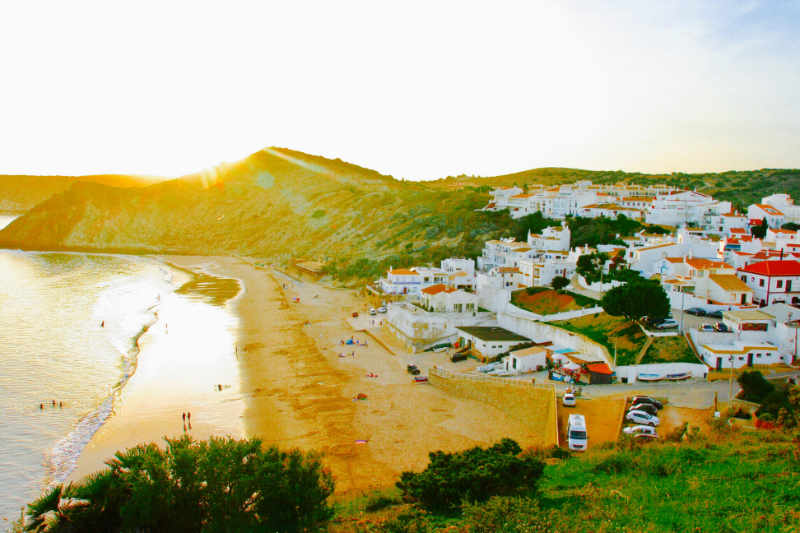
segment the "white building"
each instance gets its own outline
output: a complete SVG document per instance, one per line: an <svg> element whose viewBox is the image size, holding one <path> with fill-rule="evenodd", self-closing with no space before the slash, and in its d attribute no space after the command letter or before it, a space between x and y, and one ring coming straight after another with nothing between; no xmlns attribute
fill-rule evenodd
<svg viewBox="0 0 800 533"><path fill-rule="evenodd" d="M739 269L736 274L753 290L753 302L763 306L781 302L791 304L800 304L800 262L793 260L772 260L753 263Z"/></svg>
<svg viewBox="0 0 800 533"><path fill-rule="evenodd" d="M529 339L500 327L472 326L470 327L460 327L456 328L459 347L464 346L469 346L474 355L483 360L491 359L516 347L522 344L531 342Z"/></svg>
<svg viewBox="0 0 800 533"><path fill-rule="evenodd" d="M527 239L528 246L537 254L547 251L569 251L570 248L571 234L569 227L564 222L561 227L549 227L544 229L541 234L532 234L529 232Z"/></svg>
<svg viewBox="0 0 800 533"><path fill-rule="evenodd" d="M770 205L764 204L753 204L748 207L748 217L750 220L751 224L758 221L766 220L769 227L775 227L780 228L786 221L783 212Z"/></svg>
<svg viewBox="0 0 800 533"><path fill-rule="evenodd" d="M422 305L431 312L442 313L455 313L459 314L464 313L473 314L477 312L478 308L478 297L475 293L470 293L447 286L443 284L436 284L421 290L421 295Z"/></svg>
<svg viewBox="0 0 800 533"><path fill-rule="evenodd" d="M532 346L534 347L524 348L510 352L508 356L503 358L504 368L507 372L518 374L538 371L547 368L547 361L550 350L540 346Z"/></svg>

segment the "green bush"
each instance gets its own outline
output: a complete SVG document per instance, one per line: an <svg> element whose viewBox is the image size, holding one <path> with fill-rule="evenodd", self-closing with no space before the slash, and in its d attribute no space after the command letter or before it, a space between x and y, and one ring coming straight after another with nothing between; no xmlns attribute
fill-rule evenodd
<svg viewBox="0 0 800 533"><path fill-rule="evenodd" d="M493 497L484 504L466 504L463 508L463 523L471 533L520 533L551 532L555 530L551 512L547 512L541 509L537 501L530 498L520 497Z"/></svg>
<svg viewBox="0 0 800 533"><path fill-rule="evenodd" d="M295 532L318 528L333 515L326 499L333 493L333 478L322 466L317 455L296 451L282 452L275 447L263 448L260 439L237 440L230 438L212 438L207 441L195 441L185 436L177 440L166 439L167 446L163 450L155 444L140 445L117 454L107 462L107 468L75 484L57 486L28 506L28 531L39 531L47 519L51 525L45 530L52 533L81 532L165 531L176 532L212 531Z"/></svg>
<svg viewBox="0 0 800 533"><path fill-rule="evenodd" d="M443 511L453 511L463 502L480 502L497 495L512 495L533 493L544 469L544 463L529 455L520 457L521 447L514 441L507 438L487 449L477 447L456 453L434 452L429 454L430 463L424 471L418 473L412 472L403 472L397 485L401 490L406 498L418 502L427 509Z"/></svg>
<svg viewBox="0 0 800 533"><path fill-rule="evenodd" d="M312 213L311 218L317 219L315 218L320 218L324 217L326 213L325 210L317 209L319 210L316 210Z"/></svg>

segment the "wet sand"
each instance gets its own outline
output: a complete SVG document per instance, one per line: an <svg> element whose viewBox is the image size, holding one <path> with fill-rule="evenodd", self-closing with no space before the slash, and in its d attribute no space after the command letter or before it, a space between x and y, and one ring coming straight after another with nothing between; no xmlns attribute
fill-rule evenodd
<svg viewBox="0 0 800 533"><path fill-rule="evenodd" d="M335 477L337 494L343 495L392 485L404 470L425 468L430 450L460 450L475 445L488 445L506 436L518 439L523 447L540 444L537 436L527 434L520 424L500 410L478 402L453 398L427 384L414 384L405 370L406 358L391 353L363 333L355 332L346 320L352 311L365 312L365 302L351 290L328 288L316 283L295 281L236 258L170 257L164 260L191 271L200 268L213 275L235 278L241 281L244 290L228 304L239 319L233 341L238 347L238 357L229 358L229 368L220 362L214 370L239 379L221 393L197 393L185 399L200 402L200 410L193 412L193 435L201 439L213 434L260 437L266 444L320 451ZM160 373L135 374L124 391L120 408L96 435L82 456L73 478L96 470L113 451L144 441L156 441L166 434L181 434L176 422L173 398L163 390L166 377ZM222 381L206 374L195 364L169 375L171 383ZM143 405L168 404L162 413L145 421L135 415L134 405ZM368 342L368 346L342 346L339 341L352 337ZM353 399L359 393L366 395L364 400Z"/></svg>

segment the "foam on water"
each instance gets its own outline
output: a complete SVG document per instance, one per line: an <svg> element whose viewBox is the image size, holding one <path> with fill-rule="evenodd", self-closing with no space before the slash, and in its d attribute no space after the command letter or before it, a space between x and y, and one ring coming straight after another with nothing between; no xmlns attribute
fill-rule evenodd
<svg viewBox="0 0 800 533"><path fill-rule="evenodd" d="M79 420L73 429L63 438L57 442L48 455L50 479L54 483L62 483L67 479L76 466L81 453L92 437L113 412L114 400L136 370L137 358L139 354L138 341L158 319L158 308L162 295L175 290L177 286L171 271L161 268L156 272L136 278L98 284L104 288L95 305L92 316L96 323L101 324L109 342L120 354L121 377L108 395L95 409Z"/></svg>

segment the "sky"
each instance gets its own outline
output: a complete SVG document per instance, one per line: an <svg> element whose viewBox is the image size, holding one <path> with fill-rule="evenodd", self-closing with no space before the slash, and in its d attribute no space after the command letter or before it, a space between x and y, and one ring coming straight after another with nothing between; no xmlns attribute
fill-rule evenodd
<svg viewBox="0 0 800 533"><path fill-rule="evenodd" d="M0 3L0 173L53 174L131 173L174 177L238 159L268 146L280 146L349 161L399 178L426 179L462 174L493 175L546 166L654 172L800 167L800 1L749 2L726 1L494 2L375 2L162 1L108 2L30 0Z"/></svg>

